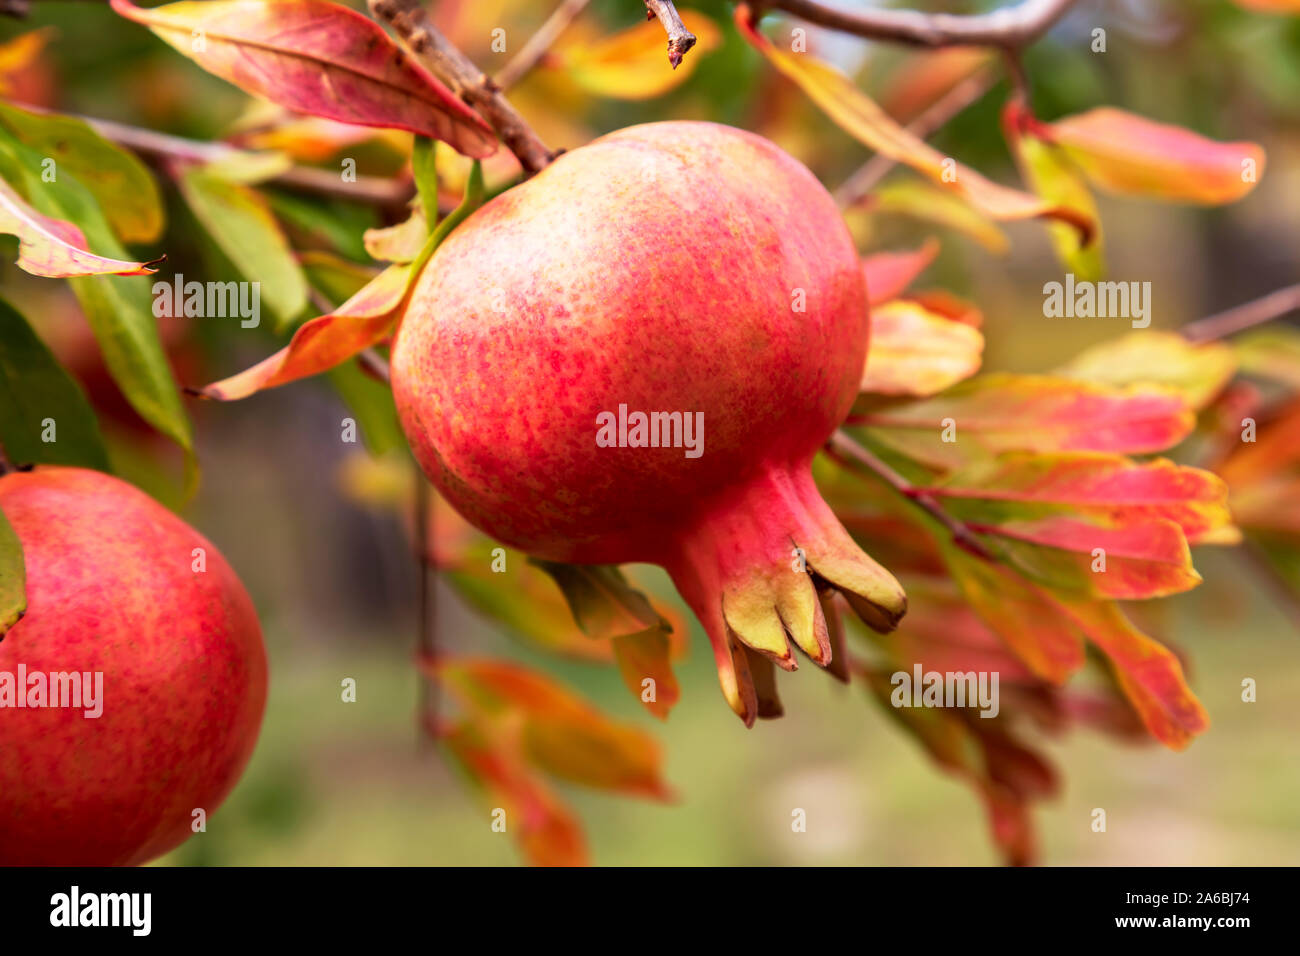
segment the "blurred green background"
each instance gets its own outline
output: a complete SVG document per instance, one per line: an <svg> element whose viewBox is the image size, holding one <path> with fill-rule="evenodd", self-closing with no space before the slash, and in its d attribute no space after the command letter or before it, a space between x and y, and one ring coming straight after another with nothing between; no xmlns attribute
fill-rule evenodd
<svg viewBox="0 0 1300 956"><path fill-rule="evenodd" d="M319 378L227 405L192 405L204 475L199 494L182 512L220 547L252 592L262 617L273 673L261 742L246 776L206 830L160 862L167 864L512 864L520 859L508 836L491 831L489 811L417 728L416 565L399 522L356 505L342 492L338 470L361 448L339 442L339 421L355 412L333 379ZM809 666L780 680L787 716L746 731L719 695L708 645L694 621L681 701L663 725L646 715L612 669L546 657L471 615L449 590L438 590L438 631L444 647L521 659L581 691L608 714L649 729L662 743L677 802L663 805L560 787L585 822L594 861L601 864L977 864L997 862L981 806L965 785L941 774L861 689L841 687ZM1134 2L1083 3L1026 57L1035 109L1045 120L1107 102L1220 139L1251 139L1264 144L1270 161L1259 188L1236 206L1204 210L1100 198L1113 279L1153 282L1156 326L1172 327L1296 280L1300 229L1300 20L1249 13L1224 2ZM1182 754L1125 746L1083 731L1045 745L1064 778L1062 796L1037 812L1045 864L1295 864L1300 858L1300 652L1295 626L1238 555L1205 549L1196 558L1207 584L1169 604L1166 630L1192 658L1192 684L1211 715L1212 729ZM46 24L57 28L36 75L8 93L12 99L204 139L222 137L248 106L245 97L99 5L37 4L28 22L0 21L0 41ZM563 90L561 77L534 75L521 86L519 103L539 129L570 128L592 134L654 118L707 117L761 130L793 151L834 187L869 155L770 71L734 34L728 3L682 2L714 18L725 40L678 90L648 103L604 100ZM962 238L950 238L921 285L942 286L975 301L985 311L986 369L1046 370L1092 343L1123 334L1124 320L1044 319L1040 286L1060 274L1041 224L1007 226L1013 251L1001 258ZM438 5L446 23L488 73L499 68L554 6L551 1ZM1015 180L996 117L1006 88L1000 85L936 136L934 145L1002 182ZM242 330L234 322L184 330L191 385L242 369L278 346L266 329ZM105 423L119 470L179 506L172 451L129 423ZM812 31L811 47L855 73L879 95L918 54ZM163 244L175 271L215 278L222 268L168 188L172 225ZM0 267L0 285L52 339L60 300L8 264ZM934 228L902 220L872 220L861 251L915 246ZM603 0L583 20L607 32L639 22L640 2ZM315 202L318 217L354 238L383 214ZM507 54L488 49L493 25L507 29ZM1089 52L1091 30L1107 29L1107 53ZM357 679L357 703L341 702L340 681ZM1258 703L1239 700L1245 677L1258 681ZM791 810L807 810L807 833L791 833ZM1091 811L1106 808L1108 832L1091 832ZM564 104L564 116L545 115L547 102ZM661 577L660 600L676 600Z"/></svg>

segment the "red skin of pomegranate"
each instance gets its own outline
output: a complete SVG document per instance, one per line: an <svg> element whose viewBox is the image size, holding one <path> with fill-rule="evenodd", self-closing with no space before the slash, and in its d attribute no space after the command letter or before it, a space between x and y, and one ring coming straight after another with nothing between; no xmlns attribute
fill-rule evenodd
<svg viewBox="0 0 1300 956"><path fill-rule="evenodd" d="M28 612L0 641L0 672L87 672L103 672L102 716L88 719L79 708L0 709L0 865L126 865L144 863L190 838L195 808L211 816L237 781L254 747L265 707L267 669L259 622L244 587L219 552L200 534L142 492L106 474L76 468L41 467L0 477L0 507L23 544ZM192 571L196 547L205 550L206 572Z"/></svg>
<svg viewBox="0 0 1300 956"><path fill-rule="evenodd" d="M423 270L392 350L392 385L403 427L426 474L466 519L502 542L548 559L584 563L651 562L665 567L712 639L724 695L746 723L780 711L772 689L772 664L793 670L792 642L825 667L833 651L819 592L839 589L870 625L889 630L906 609L898 582L853 543L811 482L810 461L853 404L863 372L868 338L867 299L858 255L832 198L805 167L760 136L712 123L664 122L623 129L563 155L536 177L489 202L452 233ZM703 412L703 454L691 459L681 447L600 447L597 415L633 411Z"/></svg>

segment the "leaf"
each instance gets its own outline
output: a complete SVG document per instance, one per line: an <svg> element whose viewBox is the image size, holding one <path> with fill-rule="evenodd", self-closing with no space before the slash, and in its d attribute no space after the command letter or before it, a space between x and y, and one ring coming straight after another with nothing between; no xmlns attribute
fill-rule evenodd
<svg viewBox="0 0 1300 956"><path fill-rule="evenodd" d="M330 252L311 250L298 254L298 260L310 286L320 292L332 303L342 303L353 296L378 275L378 269L347 260Z"/></svg>
<svg viewBox="0 0 1300 956"><path fill-rule="evenodd" d="M197 390L203 397L224 401L242 399L262 390L272 388L326 371L387 337L398 318L398 310L405 298L412 276L412 265L393 265L386 269L352 297L332 312L306 322L296 330L288 346L247 370Z"/></svg>
<svg viewBox="0 0 1300 956"><path fill-rule="evenodd" d="M397 263L408 263L415 259L428 238L429 230L423 209L417 207L407 219L393 226L365 230L364 241L366 252L375 260Z"/></svg>
<svg viewBox="0 0 1300 956"><path fill-rule="evenodd" d="M1051 204L1029 194L994 183L973 170L944 155L892 119L844 73L806 53L789 54L777 48L757 30L747 5L739 4L736 10L735 20L742 35L782 73L798 85L838 125L868 147L896 161L910 166L995 219L1015 220L1042 217L1056 218L1073 225L1087 243L1095 224L1073 210Z"/></svg>
<svg viewBox="0 0 1300 956"><path fill-rule="evenodd" d="M1202 581L1193 567L1187 542L1176 523L1160 519L1137 522L1111 522L1097 518L1083 519L1059 516L1030 520L1008 520L995 524L968 523L968 527L982 537L1002 562L1034 582L1060 592L1071 592L1095 598L1134 600L1166 596L1190 590Z"/></svg>
<svg viewBox="0 0 1300 956"><path fill-rule="evenodd" d="M538 866L586 866L589 861L584 836L574 815L554 794L537 773L529 768L508 743L471 721L462 721L450 728L438 731L438 736L474 783L486 790L491 807L504 810L507 832L513 834L530 864Z"/></svg>
<svg viewBox="0 0 1300 956"><path fill-rule="evenodd" d="M5 414L0 420L0 442L13 462L60 464L110 471L107 455L94 413L80 387L33 331L24 316L0 299L0 394ZM48 442L41 440L46 420L53 422L56 440Z"/></svg>
<svg viewBox="0 0 1300 956"><path fill-rule="evenodd" d="M1160 387L1140 385L1112 388L1046 376L997 373L964 382L935 397L868 410L853 417L850 423L869 427L873 438L916 460L942 468L953 467L983 455L1016 450L1041 451L1104 451L1146 453L1161 451L1179 443L1193 429L1196 419L1180 394ZM954 440L944 441L945 430Z"/></svg>
<svg viewBox="0 0 1300 956"><path fill-rule="evenodd" d="M82 230L72 223L42 215L32 208L6 181L0 180L0 233L17 236L19 240L18 267L33 275L56 278L103 275L131 276L153 274L160 259L146 263L132 262L90 253Z"/></svg>
<svg viewBox="0 0 1300 956"><path fill-rule="evenodd" d="M0 120L12 134L45 158L55 160L54 175L72 174L93 194L118 237L125 243L151 242L158 238L164 226L164 217L159 190L151 173L134 155L105 139L81 119L49 113L34 113L0 102Z"/></svg>
<svg viewBox="0 0 1300 956"><path fill-rule="evenodd" d="M1112 107L1101 107L1042 125L1044 137L1060 146L1094 184L1112 193L1178 202L1218 204L1236 201L1251 191L1265 169L1265 153L1260 145L1249 142L1218 142L1177 126L1164 124Z"/></svg>
<svg viewBox="0 0 1300 956"><path fill-rule="evenodd" d="M21 541L4 514L0 510L0 641L8 630L24 616L27 608L25 589L25 567Z"/></svg>
<svg viewBox="0 0 1300 956"><path fill-rule="evenodd" d="M39 61L40 55L47 45L57 34L56 28L47 26L22 33L0 44L0 95L11 95L14 87L13 81L27 69Z"/></svg>
<svg viewBox="0 0 1300 956"><path fill-rule="evenodd" d="M673 70L664 66L664 29L658 22L649 21L591 42L561 42L543 60L545 66L564 70L569 78L584 91L596 96L625 100L642 100L657 97L681 85L693 72L701 57L718 46L721 38L720 31L712 20L692 10L683 10L680 15L687 30L694 34L698 40L689 55Z"/></svg>
<svg viewBox="0 0 1300 956"><path fill-rule="evenodd" d="M960 232L978 243L992 254L1003 255L1009 250L1009 241L1004 232L986 216L951 191L915 179L902 179L889 182L872 191L862 202L863 207L873 212L899 214Z"/></svg>
<svg viewBox="0 0 1300 956"><path fill-rule="evenodd" d="M429 236L416 260L408 264L390 266L334 311L306 322L296 330L288 346L244 372L196 390L205 397L226 401L243 398L256 392L320 373L344 361L387 337L399 317L414 282L437 247L454 228L482 203L484 191L480 164L476 162L462 202Z"/></svg>
<svg viewBox="0 0 1300 956"><path fill-rule="evenodd" d="M1061 223L1048 223L1049 235L1058 258L1065 269L1083 281L1098 281L1106 272L1103 237L1097 205L1080 172L1060 148L1035 136L1026 121L1033 118L1021 115L1022 109L1010 104L1003 115L1007 138L1023 175L1035 193L1047 202L1076 210L1080 216L1095 224L1095 233L1091 242L1082 242L1078 231Z"/></svg>
<svg viewBox="0 0 1300 956"><path fill-rule="evenodd" d="M1300 331L1287 326L1275 325L1254 330L1233 340L1230 347L1234 349L1242 372L1279 382L1296 391L1300 391Z"/></svg>
<svg viewBox="0 0 1300 956"><path fill-rule="evenodd" d="M1008 520L1074 516L1100 518L1114 524L1170 521L1177 525L1192 544L1218 536L1231 522L1225 481L1211 472L1161 459L1138 463L1121 455L1087 452L1028 453L1011 452L992 459L968 464L925 490L942 501L945 510L960 520L990 524Z"/></svg>
<svg viewBox="0 0 1300 956"><path fill-rule="evenodd" d="M448 687L462 704L479 719L505 723L519 730L523 750L529 762L553 775L594 788L659 799L667 798L670 792L661 777L661 753L653 738L636 728L613 721L579 697L546 676L512 663L486 658L457 657L425 664L429 673Z"/></svg>
<svg viewBox="0 0 1300 956"><path fill-rule="evenodd" d="M106 366L124 396L145 421L177 443L186 453L187 485L196 480L191 429L161 343L150 305L150 287L143 279L96 276L70 279L69 284L79 301L102 352ZM70 174L62 175L56 184L42 184L38 178L39 157L21 143L0 137L0 161L8 161L28 182L28 192L41 212L71 221L96 247L116 256L125 255L93 196Z"/></svg>
<svg viewBox="0 0 1300 956"><path fill-rule="evenodd" d="M421 65L406 54L374 21L351 9L321 0L218 0L175 3L149 9L138 8L127 0L110 0L114 12L149 27L166 42L210 72L247 91L295 111L347 123L401 129L443 140L465 155L483 158L496 150L496 137L485 122Z"/></svg>
<svg viewBox="0 0 1300 956"><path fill-rule="evenodd" d="M1083 663L1082 642L1085 638L1107 654L1121 687L1150 732L1170 749L1181 749L1209 725L1205 712L1187 685L1177 658L1168 650L1137 630L1113 602L1067 596L1029 582L1012 570L969 555L946 541L940 544L951 571L975 611L1044 679L1060 684Z"/></svg>
<svg viewBox="0 0 1300 956"><path fill-rule="evenodd" d="M974 718L943 708L893 707L891 674L881 669L860 666L856 669L871 693L889 715L914 735L940 766L971 784L985 802L995 842L1010 865L1028 865L1036 856L1036 840L1028 812L1031 800L1054 795L1059 788L1055 773L1042 757L1011 737L999 719Z"/></svg>
<svg viewBox="0 0 1300 956"><path fill-rule="evenodd" d="M665 721L671 709L680 699L680 689L671 665L672 645L668 631L660 628L651 628L638 633L616 636L611 641L619 671L624 683L652 714ZM643 683L650 679L653 683L648 689ZM648 699L647 691L653 691Z"/></svg>
<svg viewBox="0 0 1300 956"><path fill-rule="evenodd" d="M307 308L307 285L288 244L264 198L247 186L221 179L200 168L188 168L179 175L178 184L188 206L222 251L245 279L253 283L275 317L277 329L282 329Z"/></svg>
<svg viewBox="0 0 1300 956"><path fill-rule="evenodd" d="M1231 346L1216 342L1192 344L1177 333L1144 329L1081 351L1067 364L1056 370L1055 374L1077 380L1118 387L1140 384L1164 386L1182 394L1190 408L1198 411L1206 407L1231 380L1237 369L1237 359Z"/></svg>
<svg viewBox="0 0 1300 956"><path fill-rule="evenodd" d="M870 312L871 331L865 371L861 385L861 391L887 395L927 396L935 394L976 373L980 366L984 340L980 332L972 327L933 313L915 302L896 300L874 308Z"/></svg>
<svg viewBox="0 0 1300 956"><path fill-rule="evenodd" d="M632 588L616 565L576 565L531 558L530 562L548 574L560 588L580 629L591 638L600 639L636 634L648 630L669 631L669 623L656 612L642 593Z"/></svg>
<svg viewBox="0 0 1300 956"><path fill-rule="evenodd" d="M907 288L937 258L940 248L938 239L930 238L914 251L876 253L863 258L862 265L867 287L869 305L875 306L899 297Z"/></svg>

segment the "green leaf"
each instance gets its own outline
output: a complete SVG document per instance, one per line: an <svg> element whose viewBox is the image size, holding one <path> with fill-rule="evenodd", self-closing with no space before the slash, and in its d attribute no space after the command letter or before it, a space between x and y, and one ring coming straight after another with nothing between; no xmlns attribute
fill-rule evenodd
<svg viewBox="0 0 1300 956"><path fill-rule="evenodd" d="M108 471L109 464L93 410L78 385L34 332L25 318L6 302L0 299L0 404L7 410L0 422L0 438L10 458L15 462L73 465ZM56 441L48 442L41 440L46 419L54 423Z"/></svg>
<svg viewBox="0 0 1300 956"><path fill-rule="evenodd" d="M41 160L53 159L54 183L67 174L72 175L94 196L117 236L125 243L150 242L158 238L164 226L164 213L157 184L149 171L134 155L102 137L81 119L57 114L36 114L0 102L0 120L11 134L33 150ZM36 170L45 171L39 161Z"/></svg>
<svg viewBox="0 0 1300 956"><path fill-rule="evenodd" d="M221 250L245 279L260 284L260 295L276 319L276 330L282 330L307 308L307 284L287 242L265 199L252 188L213 176L203 169L192 168L181 173L178 182L188 206Z"/></svg>
<svg viewBox="0 0 1300 956"><path fill-rule="evenodd" d="M25 568L21 543L4 514L0 511L0 637L22 617L27 607L25 591Z"/></svg>
<svg viewBox="0 0 1300 956"><path fill-rule="evenodd" d="M164 353L151 308L149 279L98 276L68 279L102 351L105 364L124 396L144 420L176 442L187 454L187 485L195 476L191 428ZM25 183L28 201L43 214L72 222L81 229L89 245L107 256L122 257L126 255L94 197L75 177L66 172L53 184L39 181L40 156L0 129L0 165L11 184Z"/></svg>
<svg viewBox="0 0 1300 956"><path fill-rule="evenodd" d="M348 300L378 275L378 270L347 260L328 252L314 250L300 253L299 261L310 285L334 305L338 305Z"/></svg>

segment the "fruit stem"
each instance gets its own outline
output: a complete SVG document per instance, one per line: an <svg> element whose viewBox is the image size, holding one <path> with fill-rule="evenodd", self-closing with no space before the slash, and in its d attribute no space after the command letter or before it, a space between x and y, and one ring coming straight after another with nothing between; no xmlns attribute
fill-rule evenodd
<svg viewBox="0 0 1300 956"><path fill-rule="evenodd" d="M996 560L995 556L988 550L969 526L947 513L936 499L927 489L913 484L865 447L853 439L842 429L838 429L827 442L826 450L830 457L852 470L857 471L845 458L851 459L865 468L930 515L950 532L955 544L974 555L987 560Z"/></svg>

